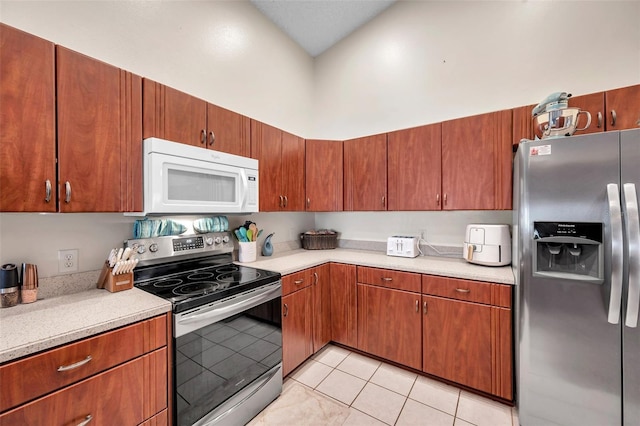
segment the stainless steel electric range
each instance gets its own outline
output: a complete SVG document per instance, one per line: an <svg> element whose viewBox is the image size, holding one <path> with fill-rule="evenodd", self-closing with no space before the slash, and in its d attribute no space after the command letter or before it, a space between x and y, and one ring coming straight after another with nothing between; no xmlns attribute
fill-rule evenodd
<svg viewBox="0 0 640 426"><path fill-rule="evenodd" d="M279 395L282 388L281 277L279 273L238 265L232 263L233 244L229 232L185 236L176 236L129 240L124 245L133 248L140 262L134 272L134 286L170 301L173 306L173 396L174 408L173 425L244 425Z"/></svg>

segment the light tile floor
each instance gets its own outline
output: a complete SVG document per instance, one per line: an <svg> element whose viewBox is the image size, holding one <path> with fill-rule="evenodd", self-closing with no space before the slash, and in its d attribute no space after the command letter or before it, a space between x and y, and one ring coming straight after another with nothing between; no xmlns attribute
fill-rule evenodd
<svg viewBox="0 0 640 426"><path fill-rule="evenodd" d="M377 425L492 426L518 426L517 410L512 407L372 359L333 345L328 345L292 373L285 381L283 394L280 398L278 424L295 424ZM293 387L297 388L301 383L308 394L322 401L308 406L319 407L333 404L335 410L343 410L339 416L334 416L329 422L322 422L320 413L310 413L308 408L302 418L296 419L291 412L287 415L286 401L288 392L294 394ZM269 417L275 409L276 401L261 414L261 420L253 424L270 424Z"/></svg>

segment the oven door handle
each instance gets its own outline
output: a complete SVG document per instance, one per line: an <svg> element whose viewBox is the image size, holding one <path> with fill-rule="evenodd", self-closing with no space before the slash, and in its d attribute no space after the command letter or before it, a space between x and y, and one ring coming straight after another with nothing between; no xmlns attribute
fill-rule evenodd
<svg viewBox="0 0 640 426"><path fill-rule="evenodd" d="M264 290L254 296L232 303L227 306L212 308L204 312L196 313L192 315L184 316L176 321L180 324L187 324L205 320L209 318L217 318L221 319L244 311L246 308L255 306L275 298L281 295L281 286L279 282L278 285L272 287Z"/></svg>

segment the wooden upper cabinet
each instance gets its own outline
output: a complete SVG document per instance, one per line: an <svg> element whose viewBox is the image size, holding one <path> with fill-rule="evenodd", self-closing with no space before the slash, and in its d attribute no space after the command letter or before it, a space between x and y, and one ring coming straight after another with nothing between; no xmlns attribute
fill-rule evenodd
<svg viewBox="0 0 640 426"><path fill-rule="evenodd" d="M142 196L141 167L133 171L129 162L129 152L141 152L141 96L141 78L123 70L60 46L56 46L57 62L57 106L58 122L59 212L119 212L131 210L132 206L127 194L135 192ZM135 173L135 181L128 180Z"/></svg>
<svg viewBox="0 0 640 426"><path fill-rule="evenodd" d="M242 156L250 157L250 118L212 104L207 104L207 129L208 147L215 150Z"/></svg>
<svg viewBox="0 0 640 426"><path fill-rule="evenodd" d="M207 105L205 101L180 91L145 78L143 82L143 100L144 104L143 133L144 138L156 137L171 141L178 142L205 148L206 136Z"/></svg>
<svg viewBox="0 0 640 426"><path fill-rule="evenodd" d="M601 92L591 94L573 97L569 98L568 103L569 107L576 107L591 114L591 122L588 128L576 132L575 135L587 134L591 133L604 132L606 128L604 120L605 106L605 92ZM587 119L586 114L580 114L577 124L579 128L584 128L587 123ZM537 131L537 136L541 137L541 131Z"/></svg>
<svg viewBox="0 0 640 426"><path fill-rule="evenodd" d="M429 125L388 133L388 210L441 210L441 123Z"/></svg>
<svg viewBox="0 0 640 426"><path fill-rule="evenodd" d="M605 103L607 112L605 120L607 130L620 130L631 129L640 127L640 84L636 85L608 91L605 92Z"/></svg>
<svg viewBox="0 0 640 426"><path fill-rule="evenodd" d="M304 211L304 139L283 131L274 127L251 119L251 156L259 161L259 188L260 194L259 211Z"/></svg>
<svg viewBox="0 0 640 426"><path fill-rule="evenodd" d="M322 140L306 140L305 150L306 210L311 211L342 211L343 207L343 143L338 141Z"/></svg>
<svg viewBox="0 0 640 426"><path fill-rule="evenodd" d="M283 211L305 211L305 177L304 173L305 159L305 146L304 139L286 132L282 132L281 162L282 192L284 199Z"/></svg>
<svg viewBox="0 0 640 426"><path fill-rule="evenodd" d="M500 111L442 122L442 176L443 210L492 210L511 209L512 167L512 139L511 110Z"/></svg>
<svg viewBox="0 0 640 426"><path fill-rule="evenodd" d="M344 211L387 211L387 134L381 134L372 136L353 139L344 141Z"/></svg>
<svg viewBox="0 0 640 426"><path fill-rule="evenodd" d="M0 212L56 212L56 205L55 84L54 44L50 42L0 23Z"/></svg>
<svg viewBox="0 0 640 426"><path fill-rule="evenodd" d="M522 139L526 139L530 140L534 139L535 134L533 121L531 113L533 109L536 105L529 105L512 109L512 143L514 153L517 149L517 147Z"/></svg>
<svg viewBox="0 0 640 426"><path fill-rule="evenodd" d="M143 129L144 138L156 137L172 141L248 157L250 153L250 119L234 112L220 107L188 94L145 78L143 82L143 94L144 106Z"/></svg>

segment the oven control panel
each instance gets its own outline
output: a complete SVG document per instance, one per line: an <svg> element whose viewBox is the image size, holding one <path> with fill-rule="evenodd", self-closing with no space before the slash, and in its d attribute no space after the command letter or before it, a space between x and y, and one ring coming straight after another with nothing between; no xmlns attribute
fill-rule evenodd
<svg viewBox="0 0 640 426"><path fill-rule="evenodd" d="M136 256L142 264L150 264L168 261L177 256L185 257L192 256L197 257L204 254L209 255L228 253L232 252L234 248L230 232L217 232L186 236L182 235L178 236L171 236L126 240L124 246L132 249Z"/></svg>

